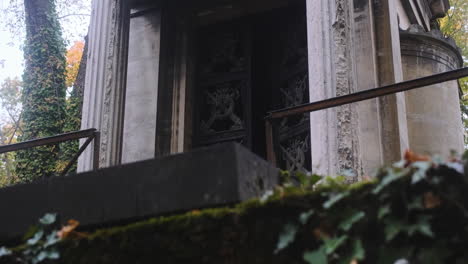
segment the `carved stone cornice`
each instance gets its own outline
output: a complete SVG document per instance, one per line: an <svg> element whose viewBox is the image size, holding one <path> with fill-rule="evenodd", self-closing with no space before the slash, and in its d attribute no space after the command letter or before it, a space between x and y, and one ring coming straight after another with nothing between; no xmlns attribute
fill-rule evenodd
<svg viewBox="0 0 468 264"><path fill-rule="evenodd" d="M401 50L403 56L416 56L433 60L445 64L451 69L461 68L463 60L460 50L453 39L449 37L445 37L439 30L432 30L429 32L425 31L420 25L412 25L406 30L400 30Z"/></svg>

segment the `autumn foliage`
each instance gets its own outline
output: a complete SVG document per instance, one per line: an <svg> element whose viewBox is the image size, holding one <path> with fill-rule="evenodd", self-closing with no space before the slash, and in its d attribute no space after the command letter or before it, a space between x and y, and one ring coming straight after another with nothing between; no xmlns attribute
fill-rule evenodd
<svg viewBox="0 0 468 264"><path fill-rule="evenodd" d="M72 87L74 83L78 73L83 53L85 43L82 41L75 41L74 45L67 51L66 58L66 86L68 87Z"/></svg>

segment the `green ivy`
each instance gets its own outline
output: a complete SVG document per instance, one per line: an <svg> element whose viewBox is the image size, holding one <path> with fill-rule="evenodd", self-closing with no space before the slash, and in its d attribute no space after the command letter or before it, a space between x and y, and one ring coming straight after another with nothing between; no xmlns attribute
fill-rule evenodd
<svg viewBox="0 0 468 264"><path fill-rule="evenodd" d="M461 264L468 263L468 253L465 248L468 243L468 175L464 173L468 160L443 162L435 158L431 161L405 161L381 169L374 180L348 185L342 177L320 179L316 176L283 174L283 184L262 197L236 205L213 209L196 210L182 214L153 218L123 226L105 227L79 239L66 239L57 244L60 254L60 260L47 263L87 264L162 263L278 263L349 264L361 263L384 264L394 264L399 260L406 260L410 263L448 263ZM22 250L0 249L0 255L22 254ZM13 263L7 258L0 258L0 263Z"/></svg>
<svg viewBox="0 0 468 264"><path fill-rule="evenodd" d="M4 247L0 247L0 258L2 258L9 263L28 264L36 264L58 259L60 256L57 246L61 239L58 237L58 232L55 228L56 224L57 215L48 213L41 218L40 217L38 225L31 228L31 232L28 232L25 237L25 243L18 248L12 249Z"/></svg>
<svg viewBox="0 0 468 264"><path fill-rule="evenodd" d="M64 42L61 36L61 30L56 13L54 0L48 0L48 10L35 10L31 15L26 8L27 34L24 50L25 62L25 71L23 76L24 86L22 96L24 131L19 141L23 141L55 135L62 133L65 119L65 95L66 91L65 80L65 67L66 67ZM56 145L37 148L18 152L16 157L17 161L16 173L23 182L29 182L40 177L50 177L56 172L57 162L60 151L60 147Z"/></svg>

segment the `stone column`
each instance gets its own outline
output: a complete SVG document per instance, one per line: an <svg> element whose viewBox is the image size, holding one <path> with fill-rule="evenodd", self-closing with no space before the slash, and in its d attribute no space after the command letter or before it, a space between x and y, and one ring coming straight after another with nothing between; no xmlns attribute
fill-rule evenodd
<svg viewBox="0 0 468 264"><path fill-rule="evenodd" d="M383 86L396 83L403 81L403 77L401 65L401 56L400 49L399 28L397 16L396 0L374 0L374 10L378 69L379 86ZM390 164L401 159L403 153L408 147L408 137L405 98L404 93L397 93L399 94L390 95L379 98L379 111L381 126L382 150L382 159L385 164Z"/></svg>
<svg viewBox="0 0 468 264"><path fill-rule="evenodd" d="M407 115L410 147L413 151L424 154L439 154L445 157L449 157L451 149L461 154L463 150L463 130L459 102L458 81L451 81L414 90L406 93ZM406 31L401 31L401 51L402 55L404 79L409 80L453 70L462 66L462 58L453 40L445 38L437 29L427 33L420 26L413 25Z"/></svg>
<svg viewBox="0 0 468 264"><path fill-rule="evenodd" d="M354 52L352 48L354 26L353 5L351 0L307 0L308 47L309 65L310 99L312 102L352 93L356 91L356 85L354 61ZM346 170L353 170L357 176L361 173L361 168L359 152L359 144L357 135L358 123L356 105L347 105L338 108L311 113L311 128L312 160L314 173L326 175L333 175ZM349 180L355 181L355 178Z"/></svg>
<svg viewBox="0 0 468 264"><path fill-rule="evenodd" d="M95 128L101 132L100 156L99 163L102 168L119 164L121 157L123 121L128 52L129 14L128 0L94 0L92 4L93 9L91 23L89 31L89 40L88 61L86 74L82 121L82 129ZM79 159L78 172L92 170L92 149L88 148Z"/></svg>

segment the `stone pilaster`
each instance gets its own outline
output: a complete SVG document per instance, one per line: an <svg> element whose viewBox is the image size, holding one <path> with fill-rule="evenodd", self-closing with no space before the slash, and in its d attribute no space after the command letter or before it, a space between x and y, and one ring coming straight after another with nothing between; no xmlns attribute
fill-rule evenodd
<svg viewBox="0 0 468 264"><path fill-rule="evenodd" d="M88 61L84 93L82 129L95 128L101 132L100 157L99 163L101 167L106 167L119 164L121 157L123 120L128 51L129 15L128 1L122 0L94 0L92 4L93 9L89 35ZM92 169L92 152L90 147L79 159L78 171L86 171Z"/></svg>
<svg viewBox="0 0 468 264"><path fill-rule="evenodd" d="M319 0L317 1L307 1L307 17L309 54L310 98L312 102L355 92L356 86L354 60L354 52L352 48L354 26L353 21L353 6L351 0ZM348 105L333 109L311 113L312 162L314 172L321 174L335 174L345 170L353 170L357 176L361 173L361 168L359 152L359 144L357 135L358 123L356 105Z"/></svg>
<svg viewBox="0 0 468 264"><path fill-rule="evenodd" d="M463 130L459 102L458 81L450 81L406 92L407 117L408 121L409 141L410 148L414 151L426 154L439 154L445 157L449 157L451 149L461 154L463 150ZM462 58L453 40L446 38L437 30L426 32L419 26L413 25L406 31L401 31L401 49L403 66L404 80L410 80L456 69L462 66Z"/></svg>
<svg viewBox="0 0 468 264"><path fill-rule="evenodd" d="M354 19L355 25L354 48L356 67L356 75L357 91L372 89L378 86L377 69L377 58L375 38L375 33L372 0L354 0ZM359 139L363 170L365 175L371 175L383 164L382 149L382 145L379 109L379 99L373 99L357 103L358 110L359 126L358 135Z"/></svg>
<svg viewBox="0 0 468 264"><path fill-rule="evenodd" d="M374 9L376 40L379 87L403 81L403 77L401 65L399 30L396 4L395 0L374 0ZM406 114L406 109L404 93L397 93L399 94L390 95L379 98L379 111L381 126L382 152L383 162L387 164L400 160L404 151L408 148L408 136Z"/></svg>

